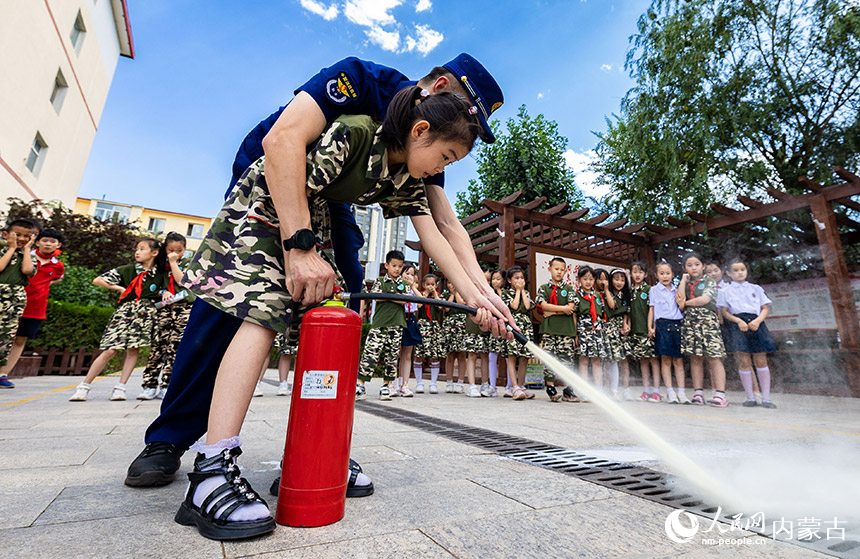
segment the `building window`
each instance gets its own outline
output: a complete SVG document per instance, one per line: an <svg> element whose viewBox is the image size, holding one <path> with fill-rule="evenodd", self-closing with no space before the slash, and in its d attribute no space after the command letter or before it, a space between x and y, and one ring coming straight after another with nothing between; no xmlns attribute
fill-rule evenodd
<svg viewBox="0 0 860 559"><path fill-rule="evenodd" d="M56 112L59 113L66 95L68 89L68 85L61 70L58 70L53 86L52 92L50 97L50 101Z"/></svg>
<svg viewBox="0 0 860 559"><path fill-rule="evenodd" d="M201 239L203 236L203 232L204 226L201 224L189 224L187 230L187 237L195 239Z"/></svg>
<svg viewBox="0 0 860 559"><path fill-rule="evenodd" d="M42 166L45 154L47 150L47 144L38 132L37 132L26 161L26 167L35 175L37 175Z"/></svg>
<svg viewBox="0 0 860 559"><path fill-rule="evenodd" d="M185 250L183 254L183 260L187 260L193 257L195 252L194 251L189 249L190 250Z"/></svg>
<svg viewBox="0 0 860 559"><path fill-rule="evenodd" d="M104 220L123 222L128 222L130 217L131 209L129 206L117 205L104 202L97 202L93 217Z"/></svg>
<svg viewBox="0 0 860 559"><path fill-rule="evenodd" d="M80 52L80 47L86 34L86 30L80 10L79 9L70 36L71 42L76 52Z"/></svg>
<svg viewBox="0 0 860 559"><path fill-rule="evenodd" d="M157 234L163 233L166 225L166 220L162 218L150 218L149 221L148 231Z"/></svg>

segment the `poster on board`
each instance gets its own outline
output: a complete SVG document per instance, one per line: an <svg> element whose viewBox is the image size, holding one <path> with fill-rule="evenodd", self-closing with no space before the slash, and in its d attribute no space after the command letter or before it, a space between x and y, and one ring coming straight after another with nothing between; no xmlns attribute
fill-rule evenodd
<svg viewBox="0 0 860 559"><path fill-rule="evenodd" d="M766 321L769 331L784 332L806 330L837 329L837 325L828 284L826 278L816 278L812 279L760 285L772 302L770 313ZM851 275L850 279L855 303L860 313L860 276Z"/></svg>
<svg viewBox="0 0 860 559"><path fill-rule="evenodd" d="M564 259L567 266L565 276L563 281L572 285L578 289L579 287L577 276L578 271L581 266L589 266L593 268L602 268L609 272L614 269L619 268L623 269L630 280L629 268L606 262L586 260L579 257L575 258L561 253L551 252L546 252L532 248L532 268L530 271L531 278L533 278L532 291L534 293L537 287L549 282L551 278L549 270L549 265L551 260L556 257L560 257Z"/></svg>

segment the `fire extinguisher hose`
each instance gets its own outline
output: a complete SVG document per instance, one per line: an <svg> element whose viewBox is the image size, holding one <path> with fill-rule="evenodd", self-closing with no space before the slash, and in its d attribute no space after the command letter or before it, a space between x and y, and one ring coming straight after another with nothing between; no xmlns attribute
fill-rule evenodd
<svg viewBox="0 0 860 559"><path fill-rule="evenodd" d="M340 299L345 302L352 300L383 300L403 302L428 305L459 310L474 316L477 312L476 308L441 299L428 298L395 293L352 293L344 292L339 294ZM513 334L515 340L520 344L524 345L528 342L528 338L522 333L512 328L508 323L505 328Z"/></svg>

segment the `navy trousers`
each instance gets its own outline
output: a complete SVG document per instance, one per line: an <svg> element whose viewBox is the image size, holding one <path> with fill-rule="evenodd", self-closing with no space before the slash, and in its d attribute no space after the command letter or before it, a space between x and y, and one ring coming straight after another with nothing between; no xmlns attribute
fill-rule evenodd
<svg viewBox="0 0 860 559"><path fill-rule="evenodd" d="M145 442L167 442L185 450L206 432L211 401L218 368L230 343L241 325L242 320L227 314L197 298L193 305L185 331L178 348L168 389L161 406L160 414L146 431ZM360 292L363 284L363 271L358 256L358 251L364 244L363 236L355 221L348 204L329 203L332 222L332 241L336 264L351 292Z"/></svg>

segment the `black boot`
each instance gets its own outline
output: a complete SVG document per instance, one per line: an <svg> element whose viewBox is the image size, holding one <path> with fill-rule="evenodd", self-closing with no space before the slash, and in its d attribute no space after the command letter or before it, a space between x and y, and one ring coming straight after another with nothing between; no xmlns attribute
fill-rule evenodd
<svg viewBox="0 0 860 559"><path fill-rule="evenodd" d="M134 487L150 487L167 485L172 482L181 463L181 457L184 452L172 444L163 442L152 442L147 444L143 451L135 459L128 468L125 484Z"/></svg>
<svg viewBox="0 0 860 559"><path fill-rule="evenodd" d="M175 517L177 523L188 526L196 526L202 536L216 540L233 540L255 537L272 532L275 528L275 520L270 516L256 520L238 521L228 520L229 516L239 507L259 502L267 506L266 502L252 489L247 481L241 477L235 458L242 453L239 447L223 450L220 454L207 458L201 452L196 457L194 471L188 474L190 485L185 499ZM225 476L226 482L214 489L198 507L192 501L199 483L213 476ZM216 515L223 508L222 512Z"/></svg>

